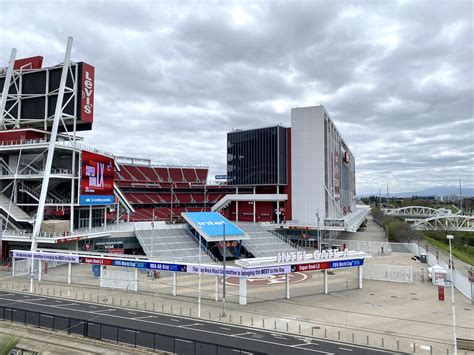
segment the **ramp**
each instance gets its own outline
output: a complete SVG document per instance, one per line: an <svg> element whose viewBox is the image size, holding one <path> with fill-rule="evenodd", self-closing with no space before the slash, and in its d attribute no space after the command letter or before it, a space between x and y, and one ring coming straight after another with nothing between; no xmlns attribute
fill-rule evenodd
<svg viewBox="0 0 474 355"><path fill-rule="evenodd" d="M0 209L4 211L8 217L12 219L17 222L30 223L34 222L33 221L32 217L30 216L6 196L4 194L0 193Z"/></svg>
<svg viewBox="0 0 474 355"><path fill-rule="evenodd" d="M199 247L198 243L190 232L184 228L174 228L172 229L136 230L135 234L144 251L149 258L157 260L173 260L192 263L199 263ZM219 262L210 252L203 248L201 250L201 262L204 264L211 264Z"/></svg>

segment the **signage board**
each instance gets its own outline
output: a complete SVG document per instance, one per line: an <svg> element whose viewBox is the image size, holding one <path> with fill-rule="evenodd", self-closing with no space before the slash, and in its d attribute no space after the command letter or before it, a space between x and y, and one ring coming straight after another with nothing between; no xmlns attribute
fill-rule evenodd
<svg viewBox="0 0 474 355"><path fill-rule="evenodd" d="M303 272L328 269L330 268L330 263L328 262L317 262L319 263L303 264L293 265L292 268L292 272Z"/></svg>
<svg viewBox="0 0 474 355"><path fill-rule="evenodd" d="M345 260L331 261L329 262L330 266L328 266L332 269L337 268L354 267L357 266L362 266L364 261L364 259L353 259L351 260Z"/></svg>
<svg viewBox="0 0 474 355"><path fill-rule="evenodd" d="M440 301L444 301L445 296L444 287L445 286L438 286L438 300Z"/></svg>
<svg viewBox="0 0 474 355"><path fill-rule="evenodd" d="M112 261L113 260L104 258L96 257L81 257L80 259L80 263L90 264L97 265L112 265Z"/></svg>
<svg viewBox="0 0 474 355"><path fill-rule="evenodd" d="M13 258L20 258L31 259L33 255L33 259L37 260L52 261L56 261L70 263L79 263L80 259L78 255L60 254L54 253L40 252L20 251L16 250L12 252Z"/></svg>
<svg viewBox="0 0 474 355"><path fill-rule="evenodd" d="M89 64L83 63L82 66L81 79L82 85L82 89L80 105L80 117L83 122L93 123L94 99L94 91L95 83L94 85L95 68Z"/></svg>
<svg viewBox="0 0 474 355"><path fill-rule="evenodd" d="M109 205L114 203L114 160L115 159L98 154L82 150L81 186L80 205Z"/></svg>
<svg viewBox="0 0 474 355"><path fill-rule="evenodd" d="M227 175L215 175L215 180L227 180Z"/></svg>
<svg viewBox="0 0 474 355"><path fill-rule="evenodd" d="M291 272L291 266L287 265L282 266L274 266L258 268L247 269L236 267L226 267L226 276L241 277L260 277L272 275L285 274ZM201 273L204 274L216 276L223 276L223 267L219 265L201 265ZM199 273L199 264L192 264L187 267L187 273Z"/></svg>

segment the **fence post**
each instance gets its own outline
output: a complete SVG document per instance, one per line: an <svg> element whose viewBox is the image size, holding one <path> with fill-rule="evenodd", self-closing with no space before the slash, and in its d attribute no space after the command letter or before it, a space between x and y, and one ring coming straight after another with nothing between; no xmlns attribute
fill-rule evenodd
<svg viewBox="0 0 474 355"><path fill-rule="evenodd" d="M369 345L369 335L367 335L367 345Z"/></svg>
<svg viewBox="0 0 474 355"><path fill-rule="evenodd" d="M240 315L240 324L242 324L242 315Z"/></svg>
<svg viewBox="0 0 474 355"><path fill-rule="evenodd" d="M289 332L289 322L287 322L286 327L286 331Z"/></svg>
<svg viewBox="0 0 474 355"><path fill-rule="evenodd" d="M416 353L416 343L413 343L413 352Z"/></svg>
<svg viewBox="0 0 474 355"><path fill-rule="evenodd" d="M340 333L342 332L338 331L338 340L340 340Z"/></svg>
<svg viewBox="0 0 474 355"><path fill-rule="evenodd" d="M274 328L276 331L277 327L277 323L275 319L274 324Z"/></svg>
<svg viewBox="0 0 474 355"><path fill-rule="evenodd" d="M325 328L325 333L324 337L327 338L327 328Z"/></svg>
<svg viewBox="0 0 474 355"><path fill-rule="evenodd" d="M299 324L299 332L301 335L301 324Z"/></svg>
<svg viewBox="0 0 474 355"><path fill-rule="evenodd" d="M352 341L354 344L355 340L355 336L353 332L352 334Z"/></svg>
<svg viewBox="0 0 474 355"><path fill-rule="evenodd" d="M255 325L254 324L253 321L253 317L251 317L251 326Z"/></svg>
<svg viewBox="0 0 474 355"><path fill-rule="evenodd" d="M382 348L384 348L384 339L382 336L381 341Z"/></svg>
<svg viewBox="0 0 474 355"><path fill-rule="evenodd" d="M262 320L262 328L265 328L265 321L263 317Z"/></svg>

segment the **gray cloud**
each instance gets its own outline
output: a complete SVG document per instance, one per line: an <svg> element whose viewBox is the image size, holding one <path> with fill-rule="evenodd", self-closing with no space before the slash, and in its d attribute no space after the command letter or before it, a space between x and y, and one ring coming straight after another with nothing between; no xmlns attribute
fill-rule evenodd
<svg viewBox="0 0 474 355"><path fill-rule="evenodd" d="M454 185L460 177L466 185L474 185L473 47L472 1L422 1L376 2L372 1L230 2L190 2L177 4L152 1L131 2L99 1L0 1L0 59L6 61L11 47L17 47L19 57L42 54L47 65L61 63L66 37L71 34L75 39L73 58L91 63L96 67L96 100L94 130L83 134L87 143L119 154L148 158L161 163L210 165L212 174L225 172L226 132L236 128L250 128L280 123L290 125L290 107L319 104L326 106L356 157L358 192L375 191L389 181L392 191L410 190L435 185Z"/></svg>

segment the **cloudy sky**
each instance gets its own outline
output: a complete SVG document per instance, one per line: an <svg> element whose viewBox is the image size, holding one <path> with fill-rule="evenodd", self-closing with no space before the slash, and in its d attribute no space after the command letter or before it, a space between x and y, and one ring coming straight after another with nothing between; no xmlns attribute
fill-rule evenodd
<svg viewBox="0 0 474 355"><path fill-rule="evenodd" d="M226 132L235 128L244 129L277 124L290 125L290 107L322 104L326 107L356 157L358 192L377 191L389 184L391 191L408 191L436 185L457 185L460 177L465 186L474 186L473 43L473 2L469 0L391 1L201 1L197 2L151 1L36 1L0 0L0 63L5 63L12 47L18 48L18 57L44 55L46 66L62 62L68 34L74 37L73 60L88 62L96 67L95 120L93 132L84 134L87 143L120 155L149 158L158 163L209 165L212 175L226 172Z"/></svg>

